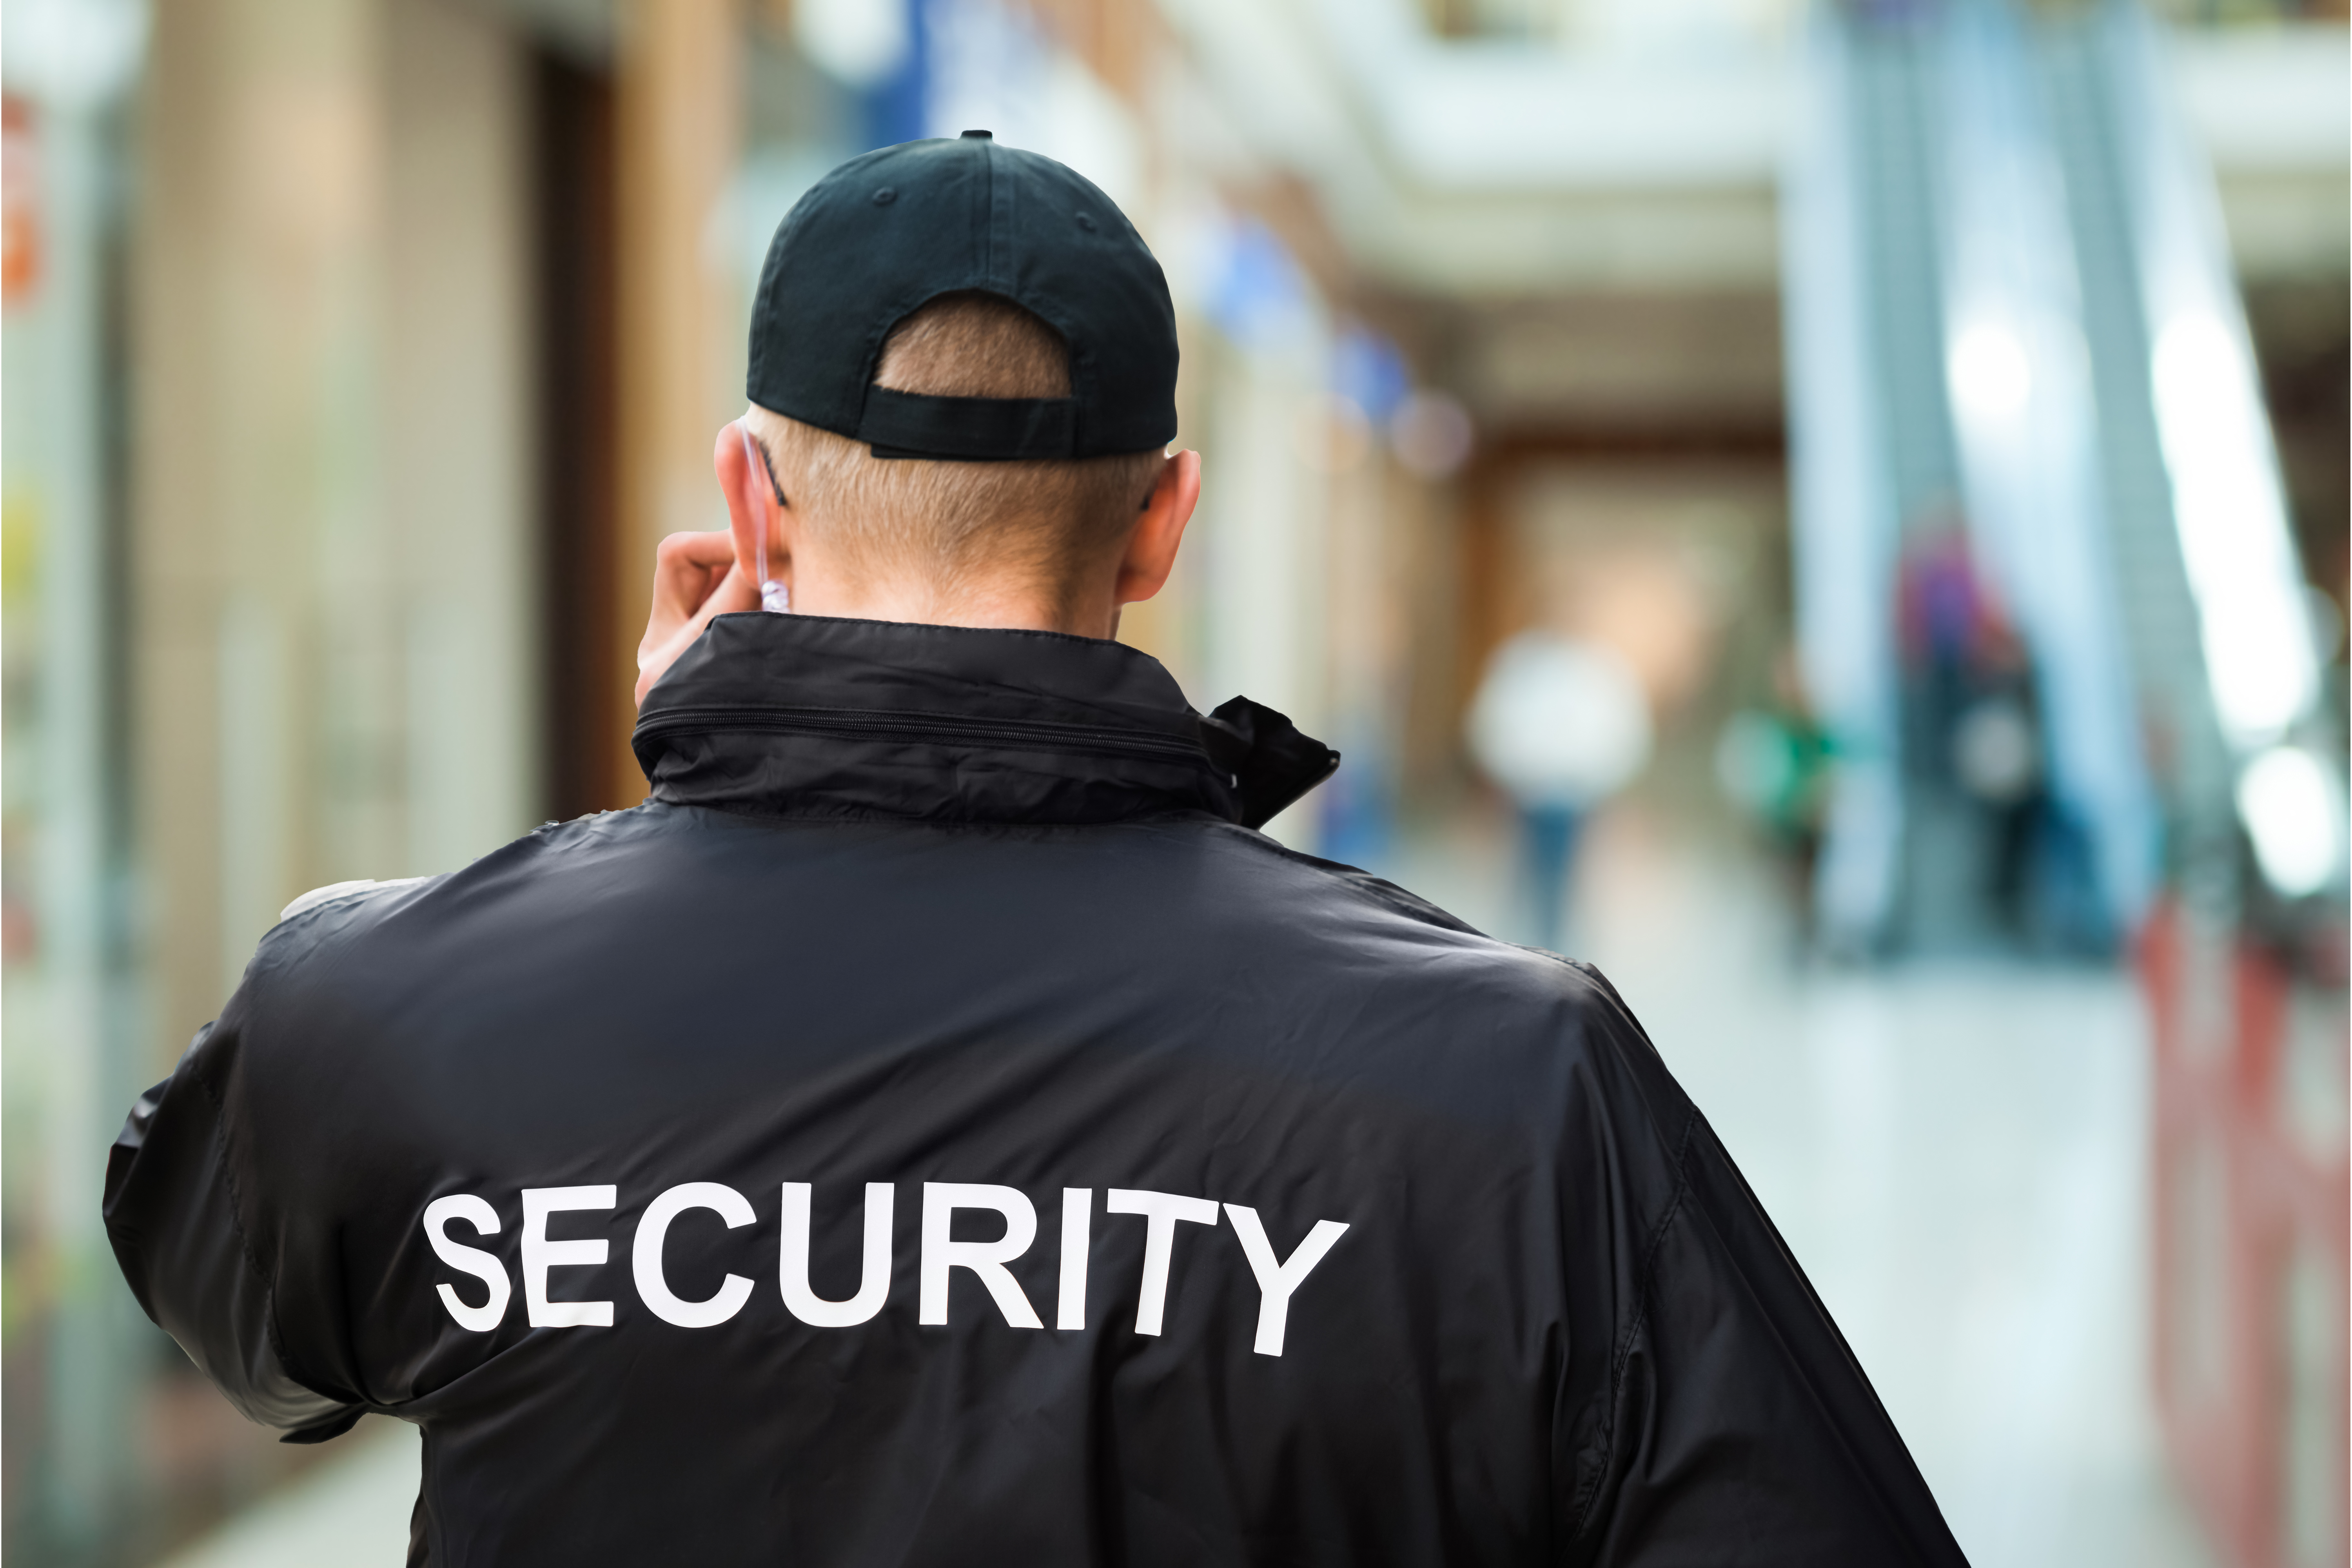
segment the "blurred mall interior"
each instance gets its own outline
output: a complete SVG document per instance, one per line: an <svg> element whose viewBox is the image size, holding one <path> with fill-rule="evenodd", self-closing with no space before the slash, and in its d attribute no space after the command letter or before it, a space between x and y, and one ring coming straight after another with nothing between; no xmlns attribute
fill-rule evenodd
<svg viewBox="0 0 2352 1568"><path fill-rule="evenodd" d="M1126 208L1164 263L1184 332L1181 443L1205 454L1207 490L1176 581L1126 626L1204 709L1244 690L1339 746L1346 767L1272 831L1393 879L1490 930L1601 963L1725 1138L1871 1374L1978 1563L2341 1565L2347 1562L2346 713L2347 265L2352 92L2343 0L8 0L5 25L5 1544L22 1564L397 1563L418 1475L414 1433L382 1416L322 1447L283 1447L235 1415L128 1298L98 1221L103 1154L124 1111L217 1007L282 904L318 884L448 870L534 825L641 798L625 738L655 540L721 524L710 434L740 409L746 301L772 228L824 170L866 148L977 126L1076 165Z"/></svg>

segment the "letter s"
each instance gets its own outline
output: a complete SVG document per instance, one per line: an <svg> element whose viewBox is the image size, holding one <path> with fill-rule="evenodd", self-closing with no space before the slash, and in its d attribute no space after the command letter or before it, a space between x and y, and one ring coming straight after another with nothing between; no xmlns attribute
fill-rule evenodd
<svg viewBox="0 0 2352 1568"><path fill-rule="evenodd" d="M511 1282L500 1260L492 1253L452 1241L446 1235L446 1226L453 1218L467 1222L479 1235L496 1235L502 1226L492 1206L480 1196L459 1194L435 1199L425 1211L424 1223L432 1249L444 1264L481 1279L489 1288L487 1302L479 1307L467 1307L449 1283L438 1284L438 1295L460 1328L476 1332L490 1332L499 1325L511 1299Z"/></svg>

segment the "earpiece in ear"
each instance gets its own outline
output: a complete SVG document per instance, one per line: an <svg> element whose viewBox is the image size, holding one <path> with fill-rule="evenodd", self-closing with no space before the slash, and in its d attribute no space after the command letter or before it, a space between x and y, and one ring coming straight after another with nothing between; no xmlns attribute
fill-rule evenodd
<svg viewBox="0 0 2352 1568"><path fill-rule="evenodd" d="M790 614L790 596L787 585L769 575L767 559L767 530L763 524L755 531L755 573L758 582L761 611L772 614ZM764 452L740 420L735 423L744 449L747 467L765 476L780 507L785 500Z"/></svg>

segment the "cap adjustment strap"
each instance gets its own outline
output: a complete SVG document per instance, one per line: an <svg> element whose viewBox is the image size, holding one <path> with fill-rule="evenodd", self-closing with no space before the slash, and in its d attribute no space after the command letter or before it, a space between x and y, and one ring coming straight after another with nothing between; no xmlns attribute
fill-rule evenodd
<svg viewBox="0 0 2352 1568"><path fill-rule="evenodd" d="M909 393L871 385L855 438L870 444L873 456L882 458L925 458L971 461L1069 458L1076 454L1076 400L959 397Z"/></svg>

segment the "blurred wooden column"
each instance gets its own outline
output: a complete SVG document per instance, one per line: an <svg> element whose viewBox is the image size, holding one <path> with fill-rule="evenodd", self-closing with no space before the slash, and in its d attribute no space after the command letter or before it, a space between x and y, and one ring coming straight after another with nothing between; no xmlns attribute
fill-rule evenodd
<svg viewBox="0 0 2352 1568"><path fill-rule="evenodd" d="M372 795L383 747L370 743L383 708L368 680L385 662L379 451L384 108L381 16L373 0L195 0L157 9L142 115L131 286L133 435L132 578L140 842L154 947L150 962L163 1066L219 1005L286 900L336 878L386 875L367 844L338 856L330 822L336 797Z"/></svg>
<svg viewBox="0 0 2352 1568"><path fill-rule="evenodd" d="M523 47L504 23L466 0L190 0L156 9L140 125L131 274L132 743L159 1070L217 1008L287 900L329 881L450 870L528 826L537 792L530 733L533 633Z"/></svg>
<svg viewBox="0 0 2352 1568"><path fill-rule="evenodd" d="M709 466L716 427L740 409L741 391L719 384L736 314L709 237L736 157L740 121L740 36L738 0L629 0L624 6L617 79L618 338L618 591L609 676L614 730L608 802L616 806L642 800L646 787L626 743L635 718L635 651L649 606L654 548L667 532L722 526L726 518Z"/></svg>

